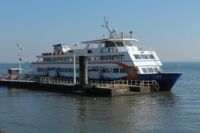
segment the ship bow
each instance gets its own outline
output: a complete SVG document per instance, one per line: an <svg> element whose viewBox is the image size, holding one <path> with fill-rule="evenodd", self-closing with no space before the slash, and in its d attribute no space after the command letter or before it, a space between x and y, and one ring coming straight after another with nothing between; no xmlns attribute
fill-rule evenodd
<svg viewBox="0 0 200 133"><path fill-rule="evenodd" d="M144 80L156 80L160 87L160 91L167 91L171 90L174 85L179 78L181 77L182 73L157 73L155 74L139 74L139 79Z"/></svg>

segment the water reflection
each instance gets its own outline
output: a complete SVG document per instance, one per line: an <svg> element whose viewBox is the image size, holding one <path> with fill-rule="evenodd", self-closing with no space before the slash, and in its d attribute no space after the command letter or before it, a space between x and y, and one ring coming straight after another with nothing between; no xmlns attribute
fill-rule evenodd
<svg viewBox="0 0 200 133"><path fill-rule="evenodd" d="M79 117L80 121L85 121L87 119L86 116L86 109L87 111L86 106L86 101L82 100L78 100L79 104Z"/></svg>
<svg viewBox="0 0 200 133"><path fill-rule="evenodd" d="M20 96L21 92L21 90L20 89L12 88L4 87L0 87L0 96L6 96L11 97L16 96Z"/></svg>
<svg viewBox="0 0 200 133"><path fill-rule="evenodd" d="M123 96L125 97L102 98L95 98L77 99L79 104L79 128L82 130L79 132L98 132L96 131L103 132L138 132L147 130L149 131L153 130L158 129L163 122L169 125L168 121L164 121L169 118L172 112L169 108L173 107L178 102L178 97L171 92L158 93L147 95Z"/></svg>
<svg viewBox="0 0 200 133"><path fill-rule="evenodd" d="M154 97L154 98L157 102L156 103L163 106L167 107L171 106L172 107L176 105L179 101L180 99L175 93L171 92L158 92L160 93L156 93Z"/></svg>
<svg viewBox="0 0 200 133"><path fill-rule="evenodd" d="M140 132L171 132L182 131L187 128L182 129L179 127L195 127L195 125L190 124L189 121L192 121L198 124L196 117L199 113L194 110L199 108L199 104L193 105L192 109L191 104L192 100L188 101L189 98L183 97L179 93L167 92L163 92L150 94L127 96L107 98L105 97L86 97L71 95L67 95L52 93L34 91L7 89L0 92L0 117L1 127L4 131L9 132L21 133L26 132L35 132L40 133L47 132L49 133L66 131L72 133L81 132L79 133L90 132L100 133L104 132L115 133L127 132L125 133ZM185 99L189 102L184 102ZM191 108L184 108L189 106Z"/></svg>

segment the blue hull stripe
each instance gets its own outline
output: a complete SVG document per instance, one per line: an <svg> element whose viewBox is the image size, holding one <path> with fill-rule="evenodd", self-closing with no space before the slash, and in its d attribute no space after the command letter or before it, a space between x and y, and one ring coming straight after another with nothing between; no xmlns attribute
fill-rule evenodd
<svg viewBox="0 0 200 133"><path fill-rule="evenodd" d="M156 80L160 86L160 91L167 91L171 90L171 89L174 85L178 79L179 79L182 74L183 73L157 73L155 74L139 74L138 77L140 80Z"/></svg>

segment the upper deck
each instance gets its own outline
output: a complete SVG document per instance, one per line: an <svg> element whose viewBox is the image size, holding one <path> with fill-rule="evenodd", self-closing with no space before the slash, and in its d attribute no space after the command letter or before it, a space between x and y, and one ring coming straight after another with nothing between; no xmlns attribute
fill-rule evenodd
<svg viewBox="0 0 200 133"><path fill-rule="evenodd" d="M112 38L108 38L104 39L106 38L93 40L86 41L80 42L83 44L99 44L104 43L110 41L114 42L123 41L128 41L137 42L138 40L134 38L132 38L132 35L128 34L124 34L120 33L122 34L115 36Z"/></svg>

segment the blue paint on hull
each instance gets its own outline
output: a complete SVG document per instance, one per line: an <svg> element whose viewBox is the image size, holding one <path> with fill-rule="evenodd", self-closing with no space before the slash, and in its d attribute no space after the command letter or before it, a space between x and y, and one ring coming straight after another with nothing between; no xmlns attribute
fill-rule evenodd
<svg viewBox="0 0 200 133"><path fill-rule="evenodd" d="M183 74L181 73L155 73L153 74L138 74L136 79L131 79L134 80L156 80L159 85L160 88L158 89L161 91L170 91L176 82L180 77ZM115 78L109 78L101 77L99 80L106 81L121 80L127 80L127 77ZM73 77L64 77L72 80L73 80ZM99 79L92 79L94 80L98 80Z"/></svg>
<svg viewBox="0 0 200 133"><path fill-rule="evenodd" d="M139 81L140 80L156 80L160 86L160 91L167 91L171 90L174 85L178 79L179 79L182 74L183 73L158 73L154 74L138 74Z"/></svg>

